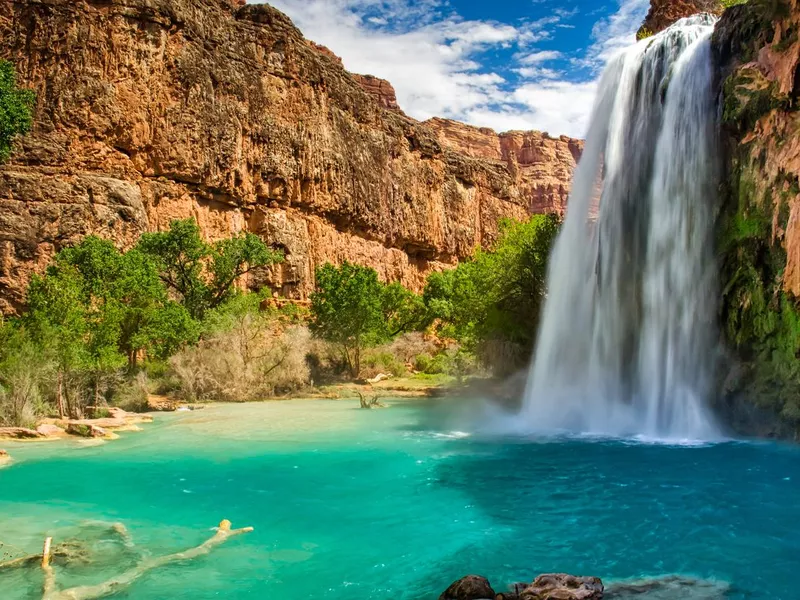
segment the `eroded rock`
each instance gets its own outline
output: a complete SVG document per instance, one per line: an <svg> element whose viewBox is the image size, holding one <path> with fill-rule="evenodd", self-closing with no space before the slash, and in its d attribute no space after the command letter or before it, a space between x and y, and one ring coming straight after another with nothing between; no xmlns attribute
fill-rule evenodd
<svg viewBox="0 0 800 600"><path fill-rule="evenodd" d="M531 585L521 592L519 596L520 600L602 600L604 589L602 581L596 577L579 577L563 574L544 574L537 577Z"/></svg>

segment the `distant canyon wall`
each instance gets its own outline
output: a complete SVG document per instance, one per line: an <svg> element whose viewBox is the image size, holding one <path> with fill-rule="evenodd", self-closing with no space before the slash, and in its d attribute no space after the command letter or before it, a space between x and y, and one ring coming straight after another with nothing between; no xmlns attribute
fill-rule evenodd
<svg viewBox="0 0 800 600"><path fill-rule="evenodd" d="M313 269L323 262L348 260L376 268L382 278L420 289L428 272L453 266L479 246L493 243L501 217L523 218L536 212L563 212L582 142L534 132L497 133L442 119L420 123L403 114L390 83L373 77L349 74L333 53L306 40L286 16L267 5L243 5L239 0L14 0L0 4L1 56L15 63L21 84L37 91L34 132L22 139L10 162L0 167L0 312L20 310L31 273L41 272L56 251L92 233L109 239L125 249L143 232L165 229L172 219L195 217L209 240L247 230L286 252L286 263L251 275L249 286L267 285L286 298L305 298L313 290Z"/></svg>

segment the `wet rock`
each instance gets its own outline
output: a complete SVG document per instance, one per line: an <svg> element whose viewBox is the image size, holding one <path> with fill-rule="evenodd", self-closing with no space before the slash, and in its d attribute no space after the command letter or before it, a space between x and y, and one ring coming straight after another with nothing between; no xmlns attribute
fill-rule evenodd
<svg viewBox="0 0 800 600"><path fill-rule="evenodd" d="M519 594L520 600L602 600L604 589L602 581L596 577L578 577L567 574L545 574L537 577L532 584Z"/></svg>
<svg viewBox="0 0 800 600"><path fill-rule="evenodd" d="M485 577L474 575L469 575L453 583L439 598L439 600L483 600L496 598L496 595L489 582Z"/></svg>
<svg viewBox="0 0 800 600"><path fill-rule="evenodd" d="M0 449L0 469L1 469L9 465L13 461L7 451Z"/></svg>

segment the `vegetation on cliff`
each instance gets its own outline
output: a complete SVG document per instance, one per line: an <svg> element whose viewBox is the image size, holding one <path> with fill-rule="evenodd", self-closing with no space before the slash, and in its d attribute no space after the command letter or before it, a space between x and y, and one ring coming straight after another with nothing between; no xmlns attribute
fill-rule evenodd
<svg viewBox="0 0 800 600"><path fill-rule="evenodd" d="M16 136L27 133L31 129L33 118L33 109L35 101L35 95L32 91L20 88L17 84L16 72L13 64L5 60L0 60L0 161L7 160L11 152L13 142Z"/></svg>
<svg viewBox="0 0 800 600"><path fill-rule="evenodd" d="M721 318L725 339L735 354L726 371L722 408L736 428L749 433L795 437L800 433L800 307L789 277L789 236L796 225L789 220L800 194L800 181L784 153L791 147L792 123L797 123L797 107L791 92L787 93L770 68L759 63L765 50L770 54L767 64L778 64L788 59L780 54L791 50L797 42L796 26L781 21L790 17L786 4L769 0L753 0L747 5L728 11L715 31L713 42L716 58L723 75L721 100L726 172L717 237L722 293Z"/></svg>

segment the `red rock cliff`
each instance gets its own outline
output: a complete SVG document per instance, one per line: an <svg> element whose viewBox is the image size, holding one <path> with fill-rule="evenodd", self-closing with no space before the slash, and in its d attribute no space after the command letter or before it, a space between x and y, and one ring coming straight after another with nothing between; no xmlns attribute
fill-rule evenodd
<svg viewBox="0 0 800 600"><path fill-rule="evenodd" d="M547 210L562 211L573 168L582 145L577 141L522 132L501 135L443 122L421 124L401 114L384 85L349 75L335 57L310 44L283 14L266 5L245 5L233 0L20 0L0 5L1 55L15 62L21 82L38 92L34 131L23 139L11 162L0 167L0 311L20 308L31 272L43 269L54 252L90 233L105 236L126 248L144 231L164 229L172 219L195 216L209 240L247 229L287 252L285 264L254 276L253 285L267 284L286 297L303 298L312 290L315 265L345 259L375 267L382 277L419 289L430 270L445 268L496 237L498 219ZM491 150L473 150L458 139L475 135L477 145Z"/></svg>
<svg viewBox="0 0 800 600"><path fill-rule="evenodd" d="M651 0L651 5L645 21L640 30L640 34L647 32L651 34L660 32L682 18L705 12L720 15L723 11L723 5L721 0Z"/></svg>

